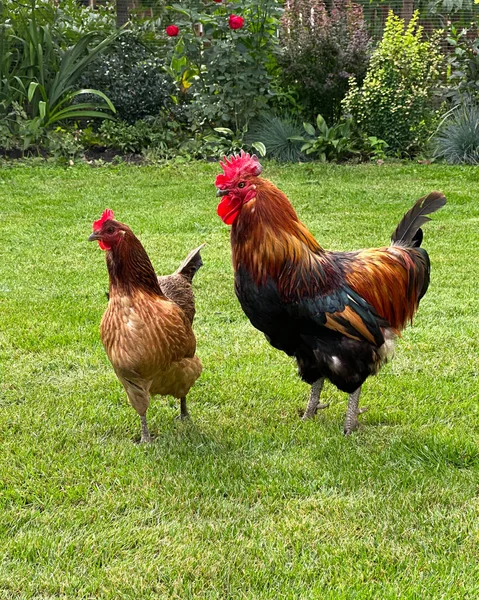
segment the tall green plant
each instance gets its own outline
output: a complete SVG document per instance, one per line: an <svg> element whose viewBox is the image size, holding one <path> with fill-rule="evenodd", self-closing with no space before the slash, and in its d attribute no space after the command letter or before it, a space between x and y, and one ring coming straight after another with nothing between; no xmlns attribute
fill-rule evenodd
<svg viewBox="0 0 479 600"><path fill-rule="evenodd" d="M404 21L390 12L381 42L373 55L362 87L353 79L350 90L342 103L344 111L353 117L361 129L369 136L375 136L386 141L393 153L401 155L412 155L420 149L434 129L437 118L433 105L433 91L442 73L443 57L440 51L437 36L425 41L422 37L422 27L418 25L418 13L416 12L406 28Z"/></svg>

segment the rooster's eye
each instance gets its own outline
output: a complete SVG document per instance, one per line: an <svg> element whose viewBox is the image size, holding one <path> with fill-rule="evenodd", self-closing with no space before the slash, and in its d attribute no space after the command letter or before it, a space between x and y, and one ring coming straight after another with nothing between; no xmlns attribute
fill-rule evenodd
<svg viewBox="0 0 479 600"><path fill-rule="evenodd" d="M239 188L244 188L246 184L244 183L246 182L240 182L238 185Z"/></svg>

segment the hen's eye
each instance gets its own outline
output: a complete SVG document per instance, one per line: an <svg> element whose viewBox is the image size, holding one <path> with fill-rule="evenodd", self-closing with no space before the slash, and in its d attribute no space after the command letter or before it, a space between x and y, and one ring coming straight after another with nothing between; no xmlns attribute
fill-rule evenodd
<svg viewBox="0 0 479 600"><path fill-rule="evenodd" d="M107 232L109 234L115 233L113 232L115 231L114 227L108 227Z"/></svg>
<svg viewBox="0 0 479 600"><path fill-rule="evenodd" d="M244 183L246 182L240 182L238 185L239 188L244 188L246 184Z"/></svg>

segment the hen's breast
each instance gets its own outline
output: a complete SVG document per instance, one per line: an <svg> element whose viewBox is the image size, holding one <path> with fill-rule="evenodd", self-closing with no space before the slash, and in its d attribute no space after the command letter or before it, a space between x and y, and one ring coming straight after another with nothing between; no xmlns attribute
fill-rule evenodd
<svg viewBox="0 0 479 600"><path fill-rule="evenodd" d="M101 337L107 354L115 370L132 373L146 379L152 378L159 371L168 369L172 363L193 357L196 349L196 341L190 325L180 308L175 304L160 297L139 293L132 296L111 294L108 307L101 322Z"/></svg>

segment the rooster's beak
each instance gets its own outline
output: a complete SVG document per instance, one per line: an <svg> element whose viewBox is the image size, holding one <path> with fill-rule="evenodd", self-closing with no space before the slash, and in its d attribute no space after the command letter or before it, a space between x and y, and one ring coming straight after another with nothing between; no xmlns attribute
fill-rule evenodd
<svg viewBox="0 0 479 600"><path fill-rule="evenodd" d="M216 195L218 197L224 196L229 194L230 190L226 189L220 190L222 189L218 189Z"/></svg>
<svg viewBox="0 0 479 600"><path fill-rule="evenodd" d="M94 241L98 241L100 239L100 235L99 232L94 232L89 236L88 241L90 242Z"/></svg>

